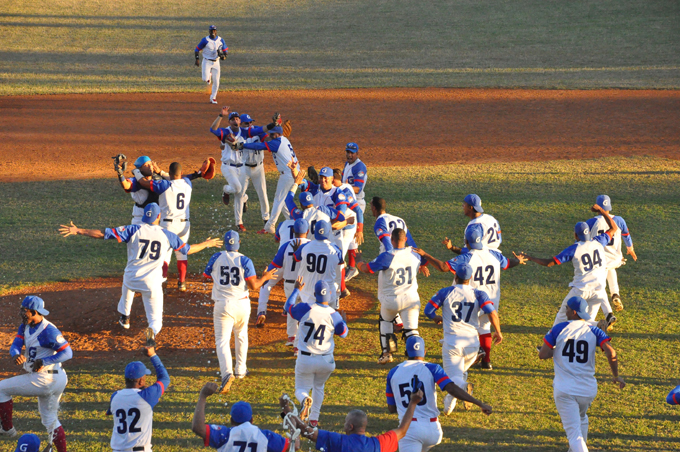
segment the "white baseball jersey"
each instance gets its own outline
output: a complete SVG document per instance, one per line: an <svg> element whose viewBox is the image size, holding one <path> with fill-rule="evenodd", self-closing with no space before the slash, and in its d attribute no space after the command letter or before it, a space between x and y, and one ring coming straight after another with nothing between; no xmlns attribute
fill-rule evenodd
<svg viewBox="0 0 680 452"><path fill-rule="evenodd" d="M226 312L230 312L230 304L235 304L242 307L244 303L249 305L249 290L247 284L247 280L255 278L256 274L252 260L237 251L222 251L214 254L210 259L204 271L204 275L213 279L212 299L217 302L224 300L227 304ZM234 306L234 312L239 310L237 306Z"/></svg>
<svg viewBox="0 0 680 452"><path fill-rule="evenodd" d="M282 269L284 281L294 281L297 279L302 263L295 260L295 248L311 241L305 238L295 238L292 240L284 243L279 249L271 264L271 267Z"/></svg>
<svg viewBox="0 0 680 452"><path fill-rule="evenodd" d="M23 367L28 373L33 372L33 364L36 359L44 359L53 356L62 350L70 346L59 330L49 321L44 318L40 324L36 325L32 334L29 325L21 325L17 337L23 338L23 342L25 346L24 355L27 360L23 363ZM43 371L54 369L60 369L62 364L58 363L50 364L45 363L43 367Z"/></svg>
<svg viewBox="0 0 680 452"><path fill-rule="evenodd" d="M279 224L276 231L275 238L279 240L279 248L283 247L287 243L295 238L295 233L294 229L295 219L288 219Z"/></svg>
<svg viewBox="0 0 680 452"><path fill-rule="evenodd" d="M215 60L218 58L218 49L222 49L226 50L225 44L223 40L219 35L213 40L209 35L203 38L196 50L202 50L204 59Z"/></svg>
<svg viewBox="0 0 680 452"><path fill-rule="evenodd" d="M617 224L618 229L605 247L605 255L607 259L607 268L617 268L623 263L622 245L623 237L626 241L626 246L632 246L632 241L625 221L620 216L612 216L612 220ZM591 240L596 236L605 233L609 228L604 218L600 215L586 221L590 229L589 237Z"/></svg>
<svg viewBox="0 0 680 452"><path fill-rule="evenodd" d="M245 452L267 452L268 439L259 428L248 422L246 422L230 429L229 437L226 443L217 450L220 452L231 452L233 451L240 452L242 448Z"/></svg>
<svg viewBox="0 0 680 452"><path fill-rule="evenodd" d="M313 236L315 226L318 221L325 220L330 224L331 220L330 216L324 212L323 212L313 205L305 209L301 209L302 214L302 218L308 221L309 226L309 234Z"/></svg>
<svg viewBox="0 0 680 452"><path fill-rule="evenodd" d="M484 233L482 240L483 245L488 248L497 250L499 247L502 241L501 229L498 222L493 216L483 213L480 216L474 219L470 220L465 230L473 224L479 224L483 227ZM463 243L465 243L465 232L463 238Z"/></svg>
<svg viewBox="0 0 680 452"><path fill-rule="evenodd" d="M314 300L314 289L316 282L322 280L328 282L332 292L331 296L331 300L337 300L337 289L335 283L337 267L343 262L342 253L340 249L335 245L326 240L320 241L314 240L300 246L295 253L294 258L301 266L299 270L299 275L303 277L304 286L301 291L304 300L308 302Z"/></svg>
<svg viewBox="0 0 680 452"><path fill-rule="evenodd" d="M293 318L299 322L298 337L298 349L303 352L320 355L325 355L332 354L334 350L334 335L338 335L342 337L346 337L348 331L347 326L339 313L329 306L316 303L300 303L296 305L290 305L288 311ZM288 301L284 307L289 305Z"/></svg>
<svg viewBox="0 0 680 452"><path fill-rule="evenodd" d="M506 270L509 266L509 262L500 252L484 248L480 250L476 249L472 249L447 262L450 269L455 273L456 265L468 263L472 268L474 272L469 284L471 288L480 290L486 293L493 302L497 305L500 299L500 274L501 270ZM455 285L455 279L452 285Z"/></svg>
<svg viewBox="0 0 680 452"><path fill-rule="evenodd" d="M222 163L228 164L241 165L244 159L244 150L235 150L226 142L221 143L222 150L221 159ZM232 128L226 128L227 131L234 135L235 139L235 143L246 143L246 138L245 138L241 128L239 127L237 132L234 132Z"/></svg>
<svg viewBox="0 0 680 452"><path fill-rule="evenodd" d="M239 152L243 152L243 163L250 166L262 164L264 161L264 151L260 150L245 150ZM257 143L261 141L259 136L253 136L255 137L246 138L246 143Z"/></svg>
<svg viewBox="0 0 680 452"><path fill-rule="evenodd" d="M384 213L376 218L374 229L376 236L380 242L380 253L386 252L386 248L382 241L385 236L389 240L394 229L398 228L403 229L408 234L408 228L405 222L402 218L386 213Z"/></svg>
<svg viewBox="0 0 680 452"><path fill-rule="evenodd" d="M605 246L609 243L610 237L607 233L595 236L591 241L581 242L577 242L564 250L554 257L554 261L558 264L571 261L574 267L574 277L569 286L579 289L597 291L605 289L607 272L607 262L605 252Z"/></svg>
<svg viewBox="0 0 680 452"><path fill-rule="evenodd" d="M442 289L435 294L429 302L425 309L426 316L433 317L436 310L441 306L445 340L450 346L455 346L455 337L476 338L478 334L479 322L479 315L488 314L495 310L493 303L485 292L473 288L469 285L456 284Z"/></svg>
<svg viewBox="0 0 680 452"><path fill-rule="evenodd" d="M554 388L560 391L574 396L593 397L597 395L597 382L595 376L595 357L596 347L601 346L610 339L602 330L581 320L573 320L554 325L548 334L544 338L544 342L553 350L553 357L555 377L553 383Z"/></svg>
<svg viewBox="0 0 680 452"><path fill-rule="evenodd" d="M354 163L350 164L346 162L342 174L342 182L350 185L357 184L361 188L359 192L355 194L356 200L364 200L365 196L364 190L367 180L367 170L365 164L358 158ZM351 193L354 193L353 188Z"/></svg>
<svg viewBox="0 0 680 452"><path fill-rule="evenodd" d="M190 216L189 212L189 208L192 192L192 184L189 178L185 177L180 179L153 181L151 183L151 190L155 193L159 193L159 204L161 212L161 225L166 220L180 220L184 219L189 220Z"/></svg>
<svg viewBox="0 0 680 452"><path fill-rule="evenodd" d="M439 365L417 360L407 360L394 367L388 374L386 388L387 405L396 405L400 422L406 412L410 399L412 387L411 383L413 376L417 375L424 387L424 399L415 407L414 418L427 422L438 417L436 384L443 390L451 381L444 371Z"/></svg>
<svg viewBox="0 0 680 452"><path fill-rule="evenodd" d="M394 249L382 253L375 259L367 264L370 273L379 272L378 279L378 299L382 301L393 299L406 302L415 300L419 301L417 275L421 260L419 255L413 252L411 246L399 249Z"/></svg>
<svg viewBox="0 0 680 452"><path fill-rule="evenodd" d="M272 147L276 145L277 140L273 140L265 143L271 150L274 161L279 172L291 173L287 165L292 158L297 165L298 161L291 143L287 138L282 136L279 140L278 147L275 149Z"/></svg>

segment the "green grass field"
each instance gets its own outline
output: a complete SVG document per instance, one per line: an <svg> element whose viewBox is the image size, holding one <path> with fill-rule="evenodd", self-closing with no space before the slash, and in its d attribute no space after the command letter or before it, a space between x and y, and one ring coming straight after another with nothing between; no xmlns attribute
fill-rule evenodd
<svg viewBox="0 0 680 452"><path fill-rule="evenodd" d="M676 383L678 368L677 277L679 267L674 255L680 244L677 233L680 162L642 157L632 159L615 158L599 160L425 167L411 174L400 168L371 169L367 198L376 195L389 199L388 212L404 217L419 245L442 259L448 255L439 243L445 235L460 242L466 221L459 208L464 195L472 191L483 197L485 209L500 221L503 231L503 253L522 250L547 257L555 254L573 242L573 223L590 217L589 207L600 192L612 196L614 212L627 220L639 259L619 269L621 292L626 309L621 314L611 342L620 354L621 373L629 384L622 392L607 382L608 366L602 354L598 353L599 394L590 410L590 450L627 451L680 450L677 410L665 403L665 395ZM476 411L457 411L442 420L445 440L436 450L564 451L568 448L551 396L552 363L538 361L534 348L550 327L573 274L571 265L548 269L532 264L504 272L501 316L506 341L493 352L494 372L471 371L470 379L476 386L476 395L494 406L495 412L489 418ZM0 283L6 288L48 281L121 274L125 261L125 247L112 243L78 237L60 238L56 231L58 224L72 219L78 226L90 228L126 224L132 203L112 180L1 184L5 199L0 225L4 238L0 243ZM369 411L370 432L378 433L396 426L396 418L387 414L384 399L386 368L378 366L377 307L350 325L349 338L337 341L337 368L329 382L321 420L325 429L340 430L345 412L359 406ZM104 416L110 393L122 385L122 361L102 356L98 363L78 368L68 367L70 381L62 406L61 418L69 436L70 451L106 451L112 422ZM201 444L190 432L191 415L200 383L215 378L215 358L210 349L180 363L161 353L173 379L172 386L156 410L154 426L154 451L196 450ZM222 403L242 398L253 403L256 424L276 429L276 398L283 390L293 391L295 361L280 343L251 350L249 357L250 377L237 383L228 397L215 398L209 406L209 423L228 423L228 414ZM196 239L226 232L225 208L218 201L220 181L197 182L192 205L192 238ZM242 251L254 259L258 270L274 255L275 243L249 232L243 239ZM34 400L16 402L16 425L22 430L42 434ZM426 339L430 361L441 362L440 331L422 317L421 332ZM451 274L438 273L419 281L423 301L451 282ZM349 285L375 293L377 284L374 278L360 275ZM377 242L371 234L373 218L367 219L366 257L376 256ZM199 272L210 253L204 252L190 259L190 272ZM254 204L245 224L252 229L259 225ZM64 201L64 192L79 194Z"/></svg>
<svg viewBox="0 0 680 452"><path fill-rule="evenodd" d="M335 1L294 0L190 2L186 0L144 2L127 0L113 2L58 0L47 2L5 2L0 5L0 95L65 93L203 91L199 68L193 67L193 49L214 22L230 48L230 56L222 66L222 90L362 87L516 87L539 88L680 88L680 5L673 0L645 1L626 0L559 2L528 0L509 2L443 1L415 2L406 0L369 2L357 0Z"/></svg>

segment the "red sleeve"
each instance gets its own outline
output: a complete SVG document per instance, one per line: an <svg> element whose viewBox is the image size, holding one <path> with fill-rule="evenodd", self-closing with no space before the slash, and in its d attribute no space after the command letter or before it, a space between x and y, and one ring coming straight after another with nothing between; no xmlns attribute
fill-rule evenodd
<svg viewBox="0 0 680 452"><path fill-rule="evenodd" d="M380 452L396 452L398 448L398 439L396 433L392 430L377 436L380 446Z"/></svg>
<svg viewBox="0 0 680 452"><path fill-rule="evenodd" d="M206 433L204 441L204 447L209 447L210 439L210 425L206 424L205 426L206 430Z"/></svg>

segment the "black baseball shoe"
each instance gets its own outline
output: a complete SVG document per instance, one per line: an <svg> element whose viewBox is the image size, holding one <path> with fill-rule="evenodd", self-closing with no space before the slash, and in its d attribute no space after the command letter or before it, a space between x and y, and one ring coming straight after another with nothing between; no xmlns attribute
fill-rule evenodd
<svg viewBox="0 0 680 452"><path fill-rule="evenodd" d="M119 323L123 328L128 329L130 328L130 321L128 316L121 314L119 319Z"/></svg>

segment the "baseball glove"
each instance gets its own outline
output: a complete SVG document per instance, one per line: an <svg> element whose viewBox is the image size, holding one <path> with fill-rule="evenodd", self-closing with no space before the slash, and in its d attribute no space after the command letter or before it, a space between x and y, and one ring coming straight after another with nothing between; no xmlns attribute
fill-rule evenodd
<svg viewBox="0 0 680 452"><path fill-rule="evenodd" d="M216 162L214 158L210 157L204 161L200 171L203 178L207 180L210 180L214 178L216 170Z"/></svg>
<svg viewBox="0 0 680 452"><path fill-rule="evenodd" d="M315 166L310 166L307 171L307 175L309 180L315 184L318 185L319 176L318 173L314 167Z"/></svg>
<svg viewBox="0 0 680 452"><path fill-rule="evenodd" d="M282 126L283 131L283 135L284 137L288 137L291 135L292 129L292 124L290 120L285 120Z"/></svg>
<svg viewBox="0 0 680 452"><path fill-rule="evenodd" d="M227 56L227 54L224 50L220 49L219 48L217 52L220 59L221 60L225 60Z"/></svg>
<svg viewBox="0 0 680 452"><path fill-rule="evenodd" d="M111 158L114 160L114 169L120 177L123 177L124 172L127 170L127 165L126 156L123 154L119 154Z"/></svg>
<svg viewBox="0 0 680 452"><path fill-rule="evenodd" d="M280 126L281 124L281 114L277 112L273 114L272 120L275 126Z"/></svg>

